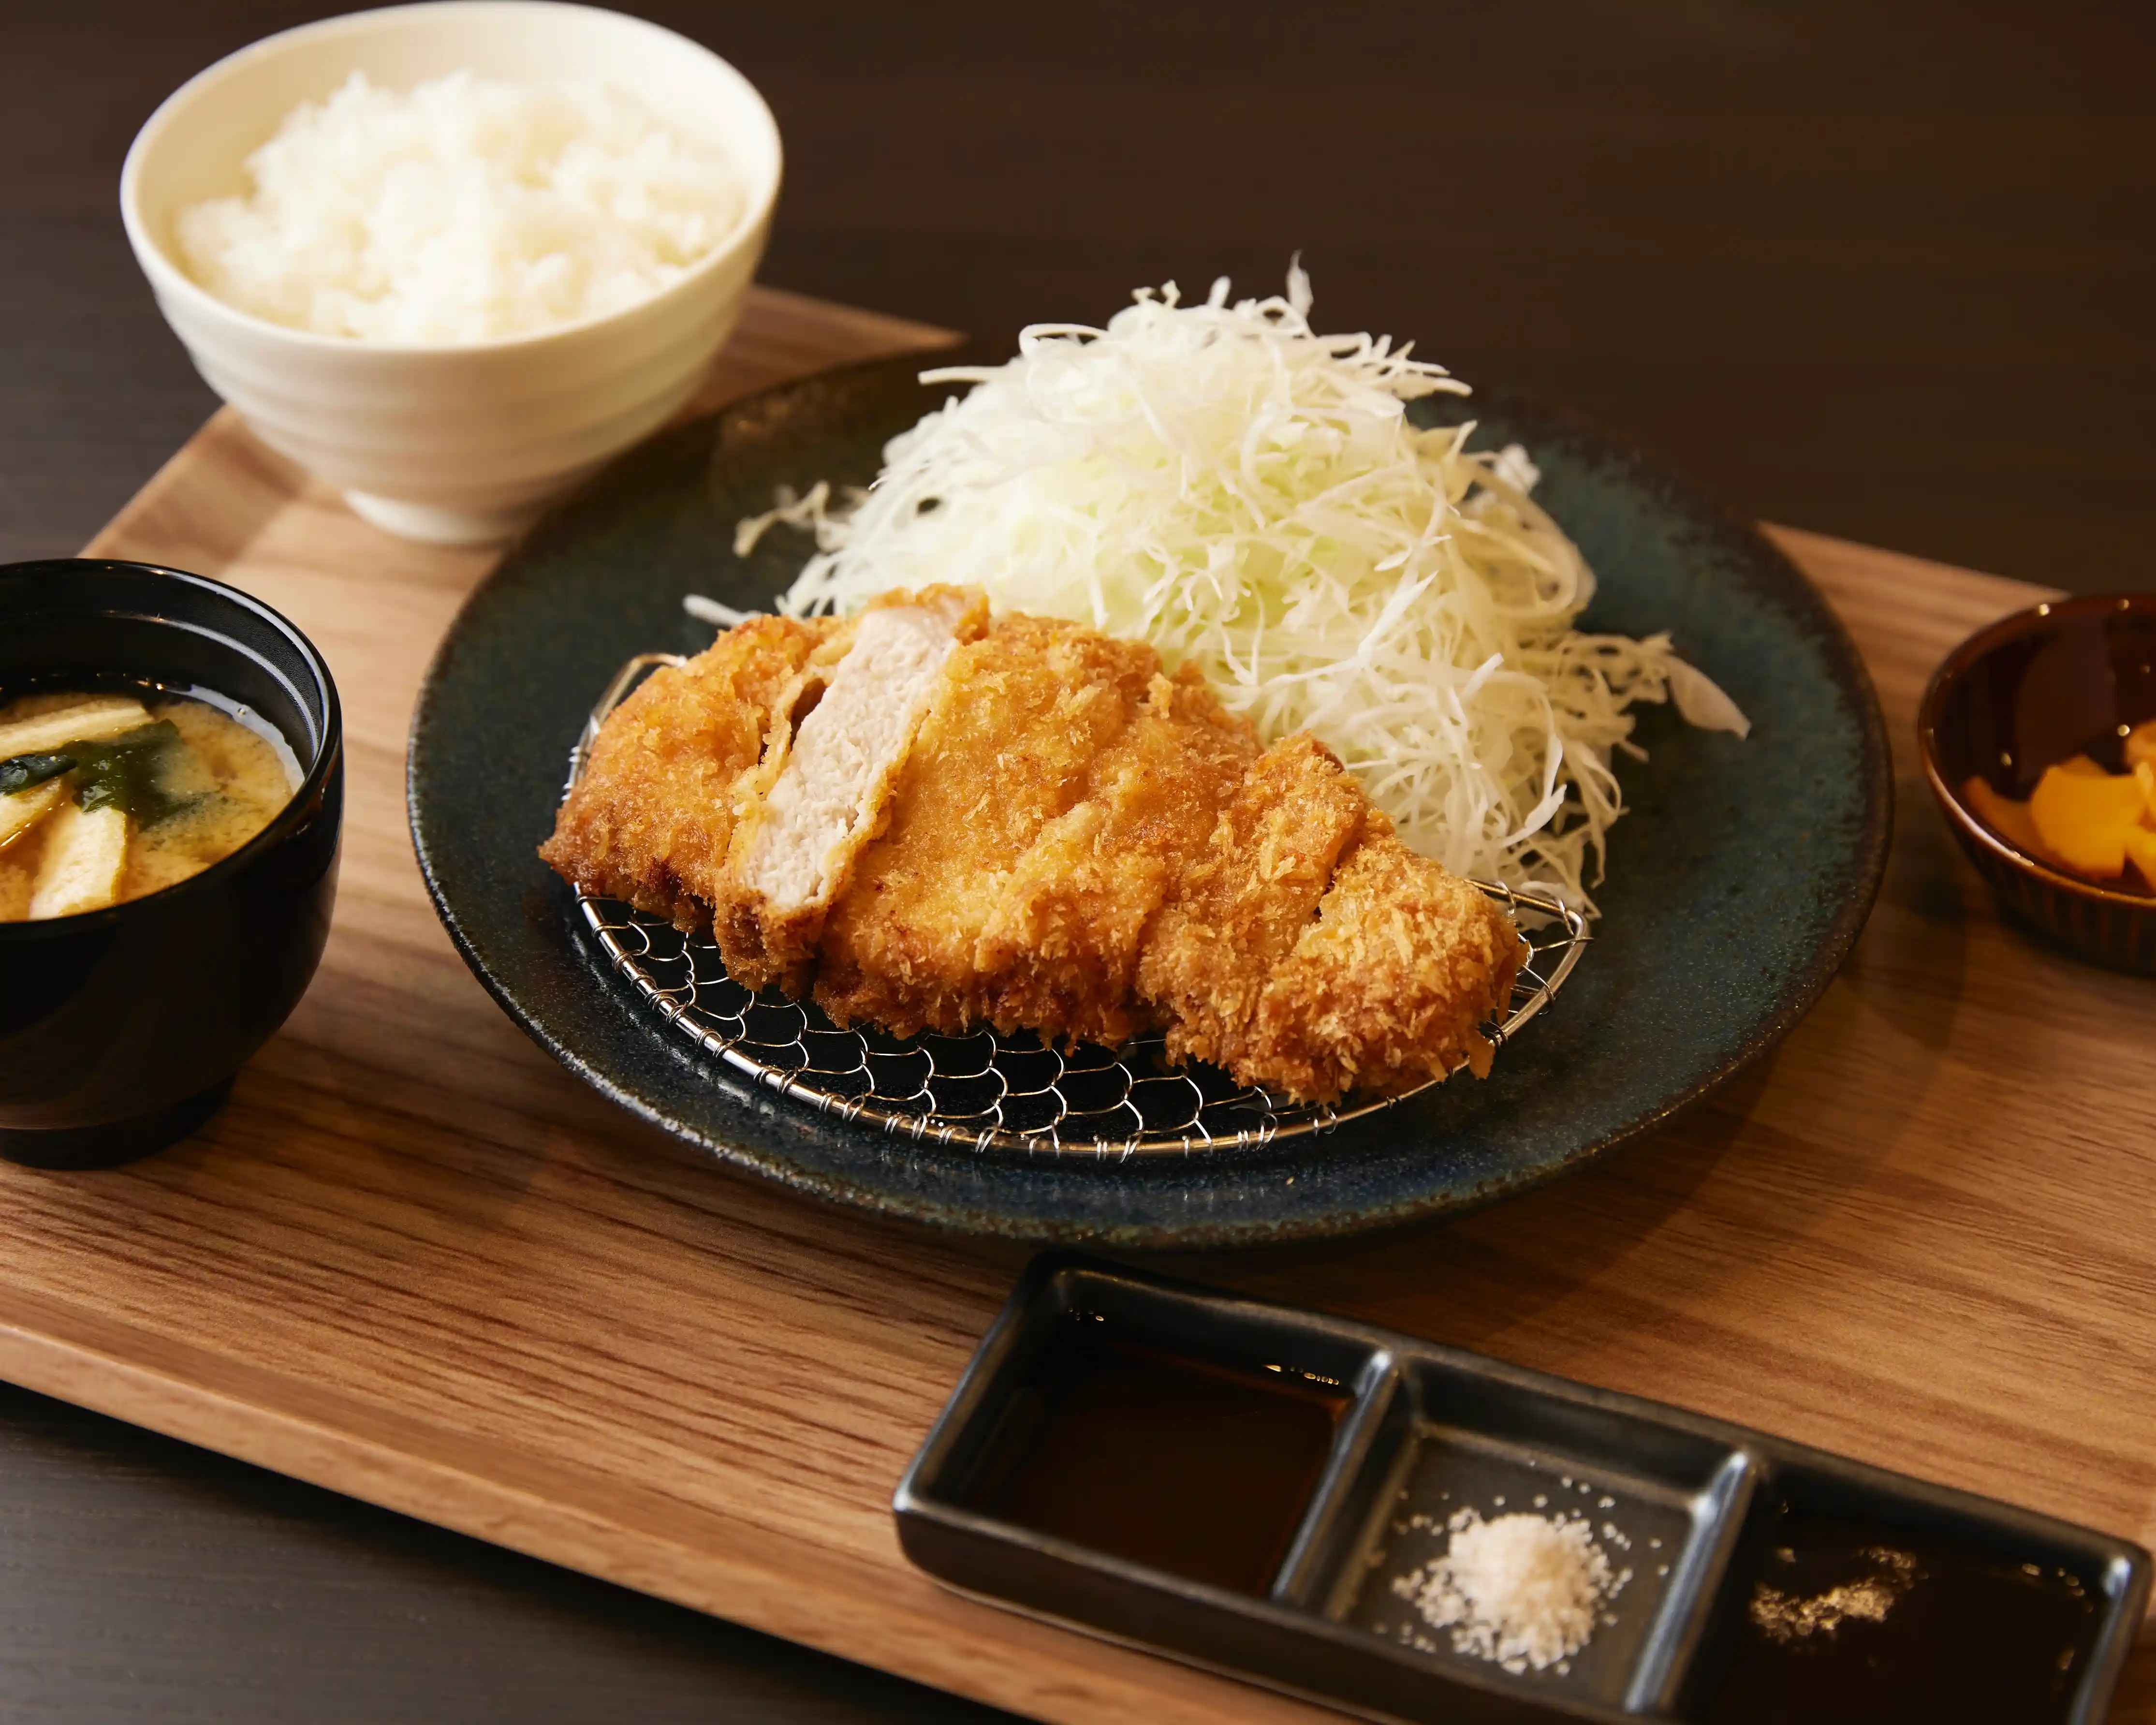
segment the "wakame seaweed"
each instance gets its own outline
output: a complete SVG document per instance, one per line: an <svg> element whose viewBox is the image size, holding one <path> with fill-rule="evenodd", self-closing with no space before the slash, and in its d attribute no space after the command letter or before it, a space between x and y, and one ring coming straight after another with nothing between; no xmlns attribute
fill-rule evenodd
<svg viewBox="0 0 2156 1725"><path fill-rule="evenodd" d="M25 790L72 769L75 763L74 757L64 752L18 755L0 762L0 794L11 794Z"/></svg>
<svg viewBox="0 0 2156 1725"><path fill-rule="evenodd" d="M159 721L102 742L69 746L75 762L75 800L86 813L108 805L116 806L142 826L153 825L176 813L188 799L174 798L164 790L161 783L168 752L179 745L178 729L168 721Z"/></svg>

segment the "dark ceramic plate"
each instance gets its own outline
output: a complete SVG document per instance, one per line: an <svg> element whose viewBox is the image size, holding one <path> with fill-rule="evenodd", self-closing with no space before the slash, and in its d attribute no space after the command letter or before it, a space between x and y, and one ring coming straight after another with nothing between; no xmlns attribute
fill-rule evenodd
<svg viewBox="0 0 2156 1725"><path fill-rule="evenodd" d="M1750 741L1691 731L1661 709L1647 711L1638 734L1650 758L1622 769L1633 812L1614 829L1597 939L1555 1004L1507 1048L1488 1081L1456 1081L1319 1139L1238 1156L1029 1163L897 1142L767 1093L673 1033L604 964L564 887L537 860L585 715L618 666L639 652L696 652L711 639L680 607L692 590L746 608L767 608L808 554L803 535L775 531L746 560L731 553L735 521L768 506L777 485L869 480L886 440L938 400L906 361L844 370L783 388L668 434L624 457L537 527L470 600L441 646L421 694L410 745L409 791L415 844L431 893L459 950L510 1014L575 1073L621 1104L727 1163L826 1198L968 1231L1129 1245L1227 1245L1347 1233L1480 1204L1545 1183L1654 1128L1769 1048L1812 1005L1861 930L1882 872L1891 815L1890 760L1875 696L1849 639L1819 595L1780 553L1650 464L1549 410L1480 397L1476 405L1490 439L1524 441L1545 475L1538 495L1579 543L1602 583L1588 624L1640 635L1665 629L1753 717Z"/></svg>

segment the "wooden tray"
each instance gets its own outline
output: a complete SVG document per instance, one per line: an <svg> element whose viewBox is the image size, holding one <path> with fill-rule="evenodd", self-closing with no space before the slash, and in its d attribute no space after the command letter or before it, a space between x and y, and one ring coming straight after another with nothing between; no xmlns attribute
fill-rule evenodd
<svg viewBox="0 0 2156 1725"><path fill-rule="evenodd" d="M490 558L386 539L220 413L91 546L94 552L172 563L239 583L285 611L327 654L344 694L352 780L336 932L313 992L201 1136L131 1170L66 1176L0 1165L0 1376L180 1437L672 1599L1048 1720L1149 1722L1316 1720L1320 1711L946 1594L901 1559L890 1492L1025 1255L824 1209L701 1163L575 1084L509 1024L454 956L425 900L406 835L402 769L409 708L434 643ZM1857 952L1811 1018L1769 1060L1656 1138L1543 1193L1445 1226L1313 1247L1155 1261L1188 1275L1313 1305L1686 1407L2153 1542L2156 1516L2156 986L2087 968L2002 925L1914 776L1912 708L1929 668L1970 629L2035 597L2030 588L1795 532L1778 533L1846 617L1877 678L1900 761L1900 826L1886 892ZM704 403L825 365L946 341L937 331L760 292ZM2144 1656L2117 1717L2156 1718L2156 1672Z"/></svg>

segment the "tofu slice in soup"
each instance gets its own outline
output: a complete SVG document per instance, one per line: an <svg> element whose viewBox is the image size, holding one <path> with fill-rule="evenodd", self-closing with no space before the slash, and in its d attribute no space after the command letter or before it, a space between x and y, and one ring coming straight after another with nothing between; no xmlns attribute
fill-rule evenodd
<svg viewBox="0 0 2156 1725"><path fill-rule="evenodd" d="M71 800L64 802L54 814L29 906L28 919L36 922L106 907L116 901L127 855L130 827L126 814L110 803L86 813Z"/></svg>
<svg viewBox="0 0 2156 1725"><path fill-rule="evenodd" d="M64 786L59 779L51 779L21 791L0 796L0 847L4 847L27 833L58 805L64 793Z"/></svg>
<svg viewBox="0 0 2156 1725"><path fill-rule="evenodd" d="M0 725L0 760L56 750L68 744L102 741L150 724L150 715L140 701L125 696L95 697L66 707Z"/></svg>

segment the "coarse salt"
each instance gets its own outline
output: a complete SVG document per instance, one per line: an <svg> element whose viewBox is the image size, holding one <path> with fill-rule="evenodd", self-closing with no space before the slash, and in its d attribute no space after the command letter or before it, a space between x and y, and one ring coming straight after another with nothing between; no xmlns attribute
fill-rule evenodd
<svg viewBox="0 0 2156 1725"><path fill-rule="evenodd" d="M1496 1661L1509 1671L1541 1670L1568 1659L1588 1643L1602 1605L1620 1589L1630 1573L1617 1574L1594 1540L1590 1525L1581 1518L1515 1512L1488 1520L1467 1509L1448 1522L1452 1536L1445 1554L1395 1581L1395 1590L1408 1597L1429 1625L1450 1630L1454 1651Z"/></svg>

